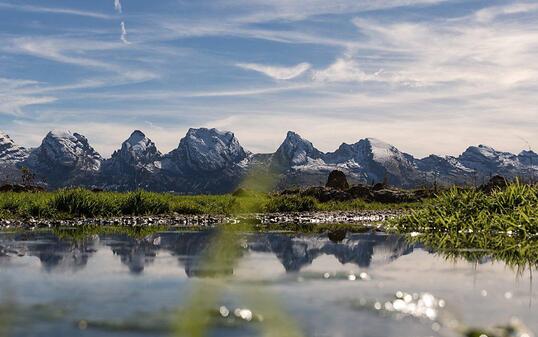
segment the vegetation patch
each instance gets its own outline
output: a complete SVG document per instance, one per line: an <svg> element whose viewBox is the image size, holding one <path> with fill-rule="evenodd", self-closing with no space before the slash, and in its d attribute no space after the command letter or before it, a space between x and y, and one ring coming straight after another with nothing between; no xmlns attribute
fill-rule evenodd
<svg viewBox="0 0 538 337"><path fill-rule="evenodd" d="M503 188L494 189L488 193L477 190L452 189L440 195L435 199L425 204L423 208L415 210L395 220L392 228L401 233L407 233L407 237L410 242L422 244L428 249L438 252L447 258L454 259L462 258L468 261L479 262L487 258L497 261L501 261L509 266L516 267L521 271L527 268L536 268L538 264L538 186L531 186L515 182Z"/></svg>
<svg viewBox="0 0 538 337"><path fill-rule="evenodd" d="M396 229L401 232L429 232L433 231L441 233L464 233L468 234L480 232L486 232L496 234L501 233L520 237L535 236L538 232L538 186L527 185L515 182L504 188L499 188L488 193L475 189L463 189L453 188L441 194L436 198L425 203L423 207L411 210L408 214L397 219L395 223Z"/></svg>
<svg viewBox="0 0 538 337"><path fill-rule="evenodd" d="M218 215L226 215L252 213L276 213L322 211L350 211L417 208L421 203L391 203L369 202L359 199L340 201L321 202L312 197L295 194L287 195L279 195L249 191L234 194L214 195L180 196L169 193L157 193L142 191L137 191L125 193L111 192L95 192L80 188L64 189L53 192L0 192L0 219L25 219L29 218L54 219L92 218L102 217L156 215L173 214L195 215L199 214Z"/></svg>

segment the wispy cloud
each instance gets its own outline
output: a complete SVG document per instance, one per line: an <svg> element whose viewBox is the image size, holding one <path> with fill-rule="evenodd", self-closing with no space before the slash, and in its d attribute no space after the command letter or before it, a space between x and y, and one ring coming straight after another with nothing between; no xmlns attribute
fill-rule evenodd
<svg viewBox="0 0 538 337"><path fill-rule="evenodd" d="M21 115L24 108L33 105L51 103L56 101L57 97L38 95L40 94L21 93L20 90L27 88L36 88L39 82L31 80L4 78L0 78L0 115Z"/></svg>
<svg viewBox="0 0 538 337"><path fill-rule="evenodd" d="M528 12L534 11L538 10L538 3L516 3L502 6L498 6L488 7L480 10L476 12L474 16L478 22L485 23L492 21L498 17L506 15L511 15Z"/></svg>
<svg viewBox="0 0 538 337"><path fill-rule="evenodd" d="M2 8L19 11L41 13L46 13L66 15L70 15L86 17L100 19L112 19L112 16L96 12L87 11L83 11L74 9L51 7L47 7L28 5L13 4L9 3L0 2L0 8Z"/></svg>
<svg viewBox="0 0 538 337"><path fill-rule="evenodd" d="M301 75L306 71L311 68L311 64L304 62L294 66L288 67L270 65L266 65L251 63L241 63L235 64L239 67L244 69L256 71L274 79L281 80L287 80L295 78Z"/></svg>
<svg viewBox="0 0 538 337"><path fill-rule="evenodd" d="M122 7L121 0L114 0L114 7L117 12L121 14L122 12Z"/></svg>
<svg viewBox="0 0 538 337"><path fill-rule="evenodd" d="M361 70L357 61L350 58L343 57L337 59L335 62L325 69L314 71L312 77L315 81L328 82L361 82L365 81L378 80L379 72L372 74L368 74Z"/></svg>
<svg viewBox="0 0 538 337"><path fill-rule="evenodd" d="M121 21L121 34L120 38L123 43L128 45L131 44L127 39L127 32L124 21Z"/></svg>

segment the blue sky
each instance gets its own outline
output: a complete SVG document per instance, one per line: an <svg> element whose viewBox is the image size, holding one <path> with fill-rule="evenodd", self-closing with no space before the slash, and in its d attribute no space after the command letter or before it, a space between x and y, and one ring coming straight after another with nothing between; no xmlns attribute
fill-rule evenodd
<svg viewBox="0 0 538 337"><path fill-rule="evenodd" d="M175 147L188 128L204 126L234 131L244 147L255 152L273 152L283 139L287 130L295 130L323 151L334 150L343 141L350 143L366 137L380 138L417 157L433 153L459 155L468 145L487 144L502 150L517 152L530 146L538 149L538 2L410 0L272 0L91 0L0 0L0 129L24 146L37 146L49 129L69 129L86 135L97 150L107 157L135 129L142 129L164 153Z"/></svg>

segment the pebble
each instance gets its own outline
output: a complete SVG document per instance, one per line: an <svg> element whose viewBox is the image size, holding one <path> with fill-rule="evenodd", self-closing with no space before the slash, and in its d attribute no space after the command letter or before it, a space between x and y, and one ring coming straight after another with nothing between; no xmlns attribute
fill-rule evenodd
<svg viewBox="0 0 538 337"><path fill-rule="evenodd" d="M62 227L72 227L92 225L113 226L177 226L201 228L206 227L212 227L222 224L237 224L254 221L263 225L273 224L357 224L372 225L393 218L401 213L401 211L391 210L389 211L371 211L349 212L345 211L331 212L274 213L264 214L244 214L235 216L215 215L182 215L178 214L155 216L131 216L100 218L81 218L66 220L29 218L16 220L0 219L0 229L14 228L27 229Z"/></svg>

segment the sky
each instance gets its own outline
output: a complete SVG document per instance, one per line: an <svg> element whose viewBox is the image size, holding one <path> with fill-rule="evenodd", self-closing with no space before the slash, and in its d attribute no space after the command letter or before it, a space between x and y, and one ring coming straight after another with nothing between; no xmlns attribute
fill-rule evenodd
<svg viewBox="0 0 538 337"><path fill-rule="evenodd" d="M38 146L49 129L68 129L86 136L94 148L104 156L109 156L136 129L143 130L164 153L174 149L190 127L210 127L233 131L243 146L252 152L274 152L289 130L296 131L322 151L334 151L342 142L353 143L365 137L378 138L420 158L431 153L457 155L471 145L486 144L503 151L517 152L538 146L538 2L424 0L129 0L0 0L0 130L8 134L19 144L30 147Z"/></svg>

